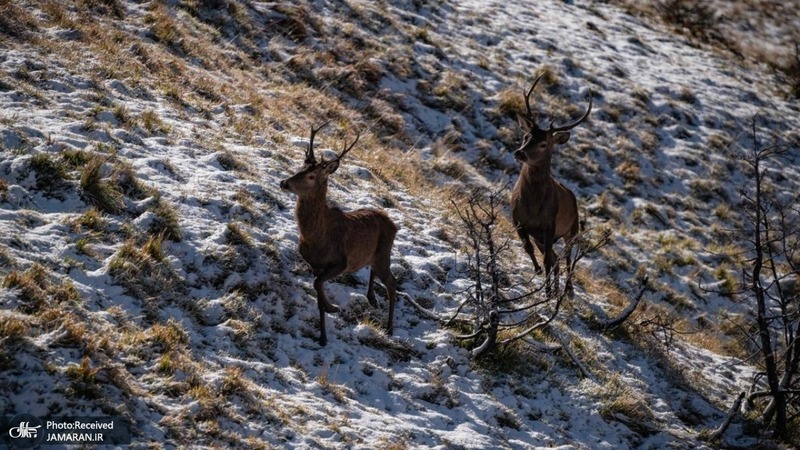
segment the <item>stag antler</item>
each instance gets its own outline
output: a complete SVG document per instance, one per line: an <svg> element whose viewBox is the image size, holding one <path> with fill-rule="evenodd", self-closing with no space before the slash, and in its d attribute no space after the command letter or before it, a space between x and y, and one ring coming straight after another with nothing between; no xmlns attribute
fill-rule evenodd
<svg viewBox="0 0 800 450"><path fill-rule="evenodd" d="M527 117L533 121L535 121L538 116L538 112L534 115L530 107L529 98L534 89L540 80L544 75L542 72L535 80L532 85L530 89L526 92L524 97L527 113Z"/></svg>
<svg viewBox="0 0 800 450"><path fill-rule="evenodd" d="M316 133L320 131L324 127L328 125L330 122L329 120L318 127L317 128L311 127L310 140L308 148L306 152L305 160L305 164L311 165L315 165L317 162L314 154L313 147L314 140Z"/></svg>
<svg viewBox="0 0 800 450"><path fill-rule="evenodd" d="M553 133L557 132L561 132L570 130L574 128L586 120L590 113L592 108L592 93L590 89L589 94L589 105L587 110L580 119L575 122L574 123L559 127L554 127L554 119L550 124L549 132Z"/></svg>
<svg viewBox="0 0 800 450"><path fill-rule="evenodd" d="M343 151L337 155L336 160L341 160L341 158L349 152L355 145L358 141L360 137L360 132L358 129L357 132L355 140L348 146L347 147L346 141L347 140L343 141Z"/></svg>

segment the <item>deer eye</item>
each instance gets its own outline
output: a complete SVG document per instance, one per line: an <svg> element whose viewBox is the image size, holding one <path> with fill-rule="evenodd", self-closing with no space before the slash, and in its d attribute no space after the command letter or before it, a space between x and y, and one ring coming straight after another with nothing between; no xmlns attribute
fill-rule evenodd
<svg viewBox="0 0 800 450"><path fill-rule="evenodd" d="M313 175L309 175L308 178L309 180L313 181L315 179L315 175L311 174Z"/></svg>

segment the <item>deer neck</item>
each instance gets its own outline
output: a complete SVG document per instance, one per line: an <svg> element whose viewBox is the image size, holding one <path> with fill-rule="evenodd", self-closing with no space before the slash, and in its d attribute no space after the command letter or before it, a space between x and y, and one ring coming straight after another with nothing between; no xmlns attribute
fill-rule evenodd
<svg viewBox="0 0 800 450"><path fill-rule="evenodd" d="M524 164L518 181L519 189L525 193L525 197L532 198L545 195L553 180L550 169L550 160L548 159L536 165Z"/></svg>
<svg viewBox="0 0 800 450"><path fill-rule="evenodd" d="M327 204L326 195L326 188L321 191L310 195L299 197L296 204L296 214L301 240L308 242L314 242L318 240L325 240L329 228L330 220L330 208Z"/></svg>

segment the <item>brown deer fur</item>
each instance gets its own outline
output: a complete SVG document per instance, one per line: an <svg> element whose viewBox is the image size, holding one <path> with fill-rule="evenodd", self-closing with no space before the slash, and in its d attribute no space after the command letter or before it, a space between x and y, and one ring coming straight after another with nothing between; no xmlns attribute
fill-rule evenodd
<svg viewBox="0 0 800 450"><path fill-rule="evenodd" d="M520 148L514 152L514 156L523 166L511 196L512 219L525 250L530 257L537 273L541 272L530 239L532 238L539 250L543 255L548 293L550 280L551 269L557 284L559 269L552 246L559 240L564 239L567 243L579 233L579 220L576 197L573 192L551 176L551 161L555 144L565 144L570 136L569 130L580 124L588 117L592 107L591 96L589 106L583 117L573 124L555 128L551 122L549 129L540 129L536 123L537 115L531 112L529 101L530 95L541 77L541 74L535 81L525 96L527 115L518 115L518 121L525 134ZM571 270L571 254L567 251L566 260L568 270ZM566 288L568 292L572 292L571 280L568 280Z"/></svg>
<svg viewBox="0 0 800 450"><path fill-rule="evenodd" d="M384 211L376 209L362 209L346 212L326 204L328 176L337 170L340 160L357 142L358 138L333 160L317 162L313 154L313 137L322 127L313 129L304 167L296 174L280 183L281 189L297 194L296 215L299 231L299 252L305 261L310 265L315 276L314 284L320 316L320 345L326 345L327 341L325 322L325 313L336 313L340 309L329 301L324 291L324 283L339 275L356 271L368 265L371 267L367 295L368 300L373 307L377 307L374 290L374 280L376 276L384 283L388 293L389 307L387 333L392 335L396 292L396 281L390 270L391 251L398 228Z"/></svg>

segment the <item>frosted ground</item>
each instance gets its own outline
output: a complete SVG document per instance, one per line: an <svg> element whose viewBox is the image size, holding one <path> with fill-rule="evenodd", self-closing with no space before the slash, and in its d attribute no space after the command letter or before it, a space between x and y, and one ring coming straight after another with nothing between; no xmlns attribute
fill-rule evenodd
<svg viewBox="0 0 800 450"><path fill-rule="evenodd" d="M682 335L666 348L647 332L600 333L590 320L598 309L612 315L625 305L630 280L647 271L656 289L645 296L649 314L671 315L688 330L747 311L747 305L697 288L716 284L713 224L723 222L722 204L734 209L738 188L745 180L723 151L756 113L773 133L796 133L800 120L796 101L785 101L764 65L745 64L612 5L590 2L438 2L428 6L405 2L312 2L301 5L311 24L305 35L246 41L223 25L214 31L174 4L166 9L187 36L177 44L165 45L146 17L154 10L148 3L122 2L125 19L102 16L97 22L127 37L119 42L102 33L90 45L85 22L70 29L55 21L52 4L22 3L36 21L39 40L4 35L0 97L0 236L0 274L32 273L33 287L4 287L1 292L0 414L122 415L133 421L137 447L412 448L707 448L701 433L720 424L735 396L748 386L756 368L716 346ZM381 334L386 309L371 310L365 297L367 270L327 284L327 292L343 311L328 318L328 346L320 349L311 275L298 254L293 201L277 184L299 167L309 125L332 113L337 130L319 134L318 150L336 149L353 123L365 127L365 144L357 146L331 181L329 197L347 209L382 206L401 228L394 247L393 270L403 292L442 318L454 313L467 282L459 270L460 244L447 194L515 179L518 168L509 151L519 140L513 118L498 112L506 95L518 95L543 67L554 74L537 95L542 110L564 121L577 115L594 94L595 112L555 157L555 174L576 192L589 227L615 229L612 246L582 262L577 294L555 325L598 381L583 377L562 351L514 350L501 368L472 362L453 334L399 298L394 337ZM365 97L351 91L347 69L316 56L335 51L339 41L374 41L368 54L379 75ZM94 213L79 179L94 156L102 179L123 187L115 212ZM222 61L245 59L245 43L268 55L234 69L220 69L187 51L206 34ZM238 7L262 27L273 26L275 4L244 2ZM147 69L133 77L123 66L111 67L98 46L105 44ZM724 443L737 447L758 445L761 440L736 420ZM786 196L796 195L800 181L795 155L782 169ZM175 87L148 73L178 65L175 60L188 60ZM406 176L402 165L418 165L428 180L422 189ZM44 156L65 170L54 182L41 175L53 169ZM521 274L530 270L526 255L514 247ZM201 81L225 88L205 94L195 86ZM307 80L326 77L325 69L342 69L327 83ZM303 96L302 103L282 103L291 95Z"/></svg>

